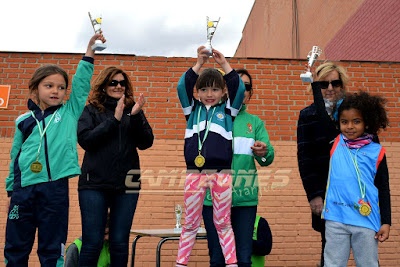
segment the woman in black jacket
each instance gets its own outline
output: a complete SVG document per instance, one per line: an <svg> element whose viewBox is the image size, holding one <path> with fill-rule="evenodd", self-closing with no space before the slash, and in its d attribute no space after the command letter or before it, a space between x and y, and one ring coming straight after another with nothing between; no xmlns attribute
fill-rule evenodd
<svg viewBox="0 0 400 267"><path fill-rule="evenodd" d="M316 104L322 101L317 101L309 106L300 111L297 130L298 163L300 175L305 189L312 213L312 226L315 231L321 232L322 245L321 266L323 266L323 253L325 242L325 224L321 217L321 213L325 196L326 185L328 176L331 142L340 132L336 127L335 122L330 118L334 101L338 98L345 92L348 81L348 77L343 68L331 62L327 62L319 66L316 71L317 79L330 82L327 88L323 88L322 93L323 101L325 105L323 112L318 112ZM312 90L310 85L307 90ZM318 94L321 95L321 90Z"/></svg>
<svg viewBox="0 0 400 267"><path fill-rule="evenodd" d="M108 208L110 209L110 228L109 233L111 264L115 266L126 266L128 261L129 241L129 234L138 199L140 186L139 177L139 159L137 148L143 150L152 146L154 138L151 128L142 110L145 100L142 93L134 103L132 86L129 78L123 70L115 67L108 67L101 72L93 84L93 93L78 122L78 142L85 151L78 188L79 194L79 201L82 219L82 237L83 241L80 259L80 266L96 266L99 255L102 248Z"/></svg>
<svg viewBox="0 0 400 267"><path fill-rule="evenodd" d="M316 70L314 81L308 88L313 93L314 103L300 111L297 131L298 163L300 175L305 189L312 213L312 226L316 231L321 232L322 243L321 266L325 266L323 256L325 244L325 221L321 219L321 215L325 194L329 169L330 151L332 147L333 140L341 133L337 126L339 122L335 121L335 114L332 114L334 102L343 97L348 81L348 77L344 69L340 66L330 61L319 66ZM379 167L376 180L377 186L384 188L385 192L389 191L388 181L389 177L386 158L385 156ZM390 209L390 204L385 204L387 208L381 211L382 217L385 223L391 224ZM390 203L390 199L380 196L380 203ZM372 141L379 143L379 139L376 133Z"/></svg>

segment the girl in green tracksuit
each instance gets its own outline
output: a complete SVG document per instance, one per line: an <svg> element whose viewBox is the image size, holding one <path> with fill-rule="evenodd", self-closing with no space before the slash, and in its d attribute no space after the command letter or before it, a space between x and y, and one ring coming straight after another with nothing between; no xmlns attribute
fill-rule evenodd
<svg viewBox="0 0 400 267"><path fill-rule="evenodd" d="M32 98L28 102L29 111L16 119L16 128L11 153L10 173L6 180L6 188L10 201L6 230L6 237L4 253L7 266L28 266L28 259L35 239L36 229L38 230L38 247L37 252L42 266L62 266L65 243L67 238L69 201L68 178L74 177L80 174L77 150L77 123L85 104L91 88L90 83L93 72L94 52L91 47L96 39L105 40L101 34L95 34L89 41L87 52L77 67L72 84L72 89L67 102L63 104L68 85L68 74L60 67L56 65L44 65L35 71L29 83L29 88Z"/></svg>

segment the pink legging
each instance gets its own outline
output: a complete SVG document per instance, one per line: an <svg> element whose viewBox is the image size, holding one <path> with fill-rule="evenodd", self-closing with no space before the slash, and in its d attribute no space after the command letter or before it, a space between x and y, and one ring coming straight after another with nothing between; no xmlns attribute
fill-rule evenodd
<svg viewBox="0 0 400 267"><path fill-rule="evenodd" d="M233 264L237 263L235 241L230 219L231 213L232 178L230 174L215 173L211 174L204 174L192 173L187 175L185 183L184 203L185 205L185 223L180 237L178 254L177 259L177 264L182 265L187 265L189 260L190 255L195 242L197 232L200 225L204 198L206 193L207 187L209 187L212 196L213 208L213 220L218 234L219 240L225 259L226 264Z"/></svg>

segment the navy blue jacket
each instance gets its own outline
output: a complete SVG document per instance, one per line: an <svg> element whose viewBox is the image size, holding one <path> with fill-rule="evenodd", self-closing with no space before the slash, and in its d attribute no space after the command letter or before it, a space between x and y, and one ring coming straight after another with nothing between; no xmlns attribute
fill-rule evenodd
<svg viewBox="0 0 400 267"><path fill-rule="evenodd" d="M245 87L238 74L233 70L224 76L228 88L229 96L227 101L218 104L207 110L203 103L193 97L193 91L198 75L190 68L181 78L178 83L178 94L187 122L187 126L185 134L185 142L184 153L186 164L188 169L207 169L219 171L225 169L230 170L233 155L232 142L233 117L237 115L243 102ZM203 140L207 125L214 107L215 111L211 120L211 124L208 135L203 145L201 153L205 160L205 165L201 168L196 167L194 163L195 158L199 155L198 148L198 130L202 141ZM199 111L200 111L199 130L198 128L197 121Z"/></svg>

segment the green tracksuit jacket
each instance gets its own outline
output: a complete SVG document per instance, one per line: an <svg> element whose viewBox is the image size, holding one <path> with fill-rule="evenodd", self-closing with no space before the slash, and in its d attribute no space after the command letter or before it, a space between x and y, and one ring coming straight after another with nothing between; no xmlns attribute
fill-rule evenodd
<svg viewBox="0 0 400 267"><path fill-rule="evenodd" d="M232 207L241 206L254 206L258 205L258 193L259 189L257 171L254 158L262 166L268 166L273 162L274 156L274 149L270 143L268 134L263 121L257 116L250 114L245 111L246 107L244 105L240 111L234 122L233 131L234 142L233 147L234 152L232 164L233 176ZM253 155L251 148L256 140L266 143L268 148L267 153L264 157L260 157ZM207 206L212 206L211 195L208 190L204 203Z"/></svg>
<svg viewBox="0 0 400 267"><path fill-rule="evenodd" d="M94 67L92 58L83 57L78 66L72 82L72 91L68 101L64 104L50 107L43 111L31 100L28 101L28 107L35 115L40 122L42 129L46 127L55 111L56 113L43 138L40 150L39 162L42 164L43 168L39 173L32 172L30 167L32 163L36 161L37 153L40 142L40 133L36 122L32 116L31 112L25 113L16 119L16 128L11 153L11 159L9 176L6 179L6 186L9 196L12 194L14 181L18 181L18 187L24 187L36 184L53 181L64 178L75 177L81 173L78 160L77 147L77 123L84 107L91 88L90 83Z"/></svg>

